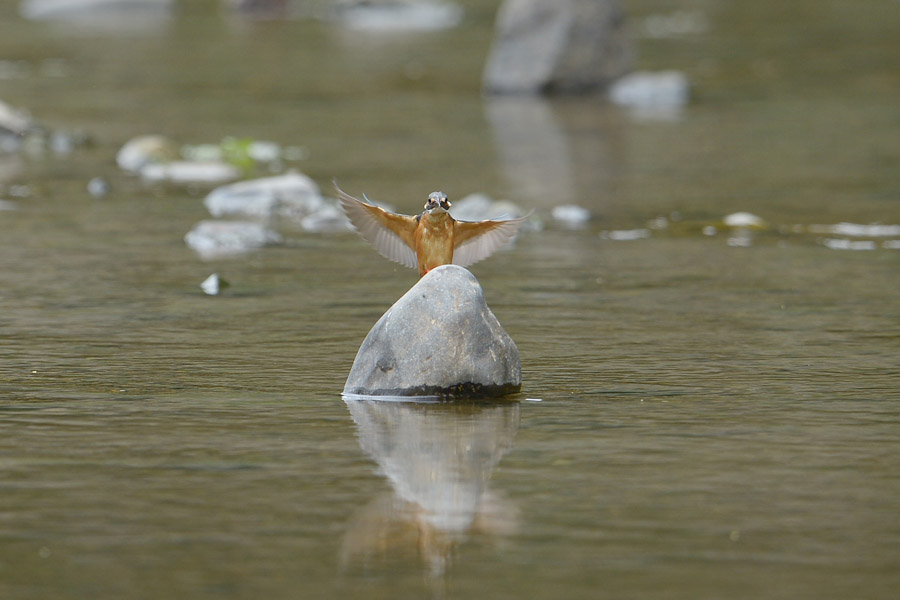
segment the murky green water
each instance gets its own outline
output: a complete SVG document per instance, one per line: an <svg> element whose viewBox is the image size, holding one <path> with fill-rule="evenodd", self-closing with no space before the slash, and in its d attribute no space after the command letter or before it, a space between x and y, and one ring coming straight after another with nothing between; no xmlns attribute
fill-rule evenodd
<svg viewBox="0 0 900 600"><path fill-rule="evenodd" d="M87 130L95 143L66 154L1 156L2 196L16 208L0 211L0 598L893 598L900 584L900 253L891 237L844 236L812 225L900 223L900 7L888 2L684 3L709 29L670 38L640 38L640 67L683 69L694 83L694 100L676 120L641 120L592 99L545 102L482 99L477 88L495 2L471 0L464 28L430 35L358 36L312 20L247 22L210 3L184 3L172 19L120 33L21 21L11 1L0 7L1 100L25 108L50 128ZM479 190L535 208L547 227L520 237L515 247L473 267L495 313L520 347L524 380L522 396L494 406L428 406L345 403L339 395L361 339L386 308L415 282L415 274L387 262L352 235L287 234L290 242L234 259L203 262L181 240L205 213L202 188L148 187L115 168L114 153L129 137L161 132L186 143L216 142L232 134L305 147L308 157L293 165L326 186L337 176L342 186L413 212L433 188L457 198ZM551 221L551 207L576 202L596 214L588 227L569 231ZM731 232L720 221L735 211L751 211L769 224L761 233ZM647 16L673 10L668 2L628 2L637 32ZM222 297L206 297L198 284L216 270L233 284ZM95 200L85 189L96 175L110 180L111 195ZM645 230L629 242L615 232ZM871 251L835 249L860 242Z"/></svg>

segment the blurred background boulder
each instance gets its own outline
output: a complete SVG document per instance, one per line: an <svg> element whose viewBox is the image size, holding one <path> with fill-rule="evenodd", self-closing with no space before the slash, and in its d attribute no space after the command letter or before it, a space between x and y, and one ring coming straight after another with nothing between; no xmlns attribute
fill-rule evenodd
<svg viewBox="0 0 900 600"><path fill-rule="evenodd" d="M584 92L602 88L631 69L633 53L625 29L625 15L619 0L505 0L498 13L495 28L495 36L483 77L483 86L486 92L523 94Z"/></svg>

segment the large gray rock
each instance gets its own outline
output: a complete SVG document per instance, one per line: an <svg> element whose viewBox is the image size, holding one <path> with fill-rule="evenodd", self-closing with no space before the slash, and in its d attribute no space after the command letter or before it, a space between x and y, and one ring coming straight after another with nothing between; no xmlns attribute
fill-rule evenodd
<svg viewBox="0 0 900 600"><path fill-rule="evenodd" d="M624 13L619 0L505 0L499 9L495 29L495 37L484 75L483 85L486 92L529 94L582 92L604 87L630 69L632 61L631 46L624 27Z"/></svg>
<svg viewBox="0 0 900 600"><path fill-rule="evenodd" d="M429 272L385 313L368 334L360 348L344 388L344 394L411 396L435 395L461 397L496 396L517 391L521 385L521 365L517 347L486 304L481 286L467 269L453 265L444 265Z"/></svg>

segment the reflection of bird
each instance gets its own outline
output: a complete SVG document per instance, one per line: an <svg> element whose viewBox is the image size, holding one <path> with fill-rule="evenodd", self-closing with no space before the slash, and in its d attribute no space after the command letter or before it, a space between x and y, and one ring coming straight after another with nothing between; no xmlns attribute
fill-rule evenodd
<svg viewBox="0 0 900 600"><path fill-rule="evenodd" d="M424 211L416 217L388 212L376 206L361 201L337 188L340 204L357 231L381 254L387 258L411 268L417 268L421 276L440 265L453 264L465 267L488 257L497 249L513 237L528 216L512 219L470 222L456 220L448 212L451 204L443 192L434 192L429 195Z"/></svg>

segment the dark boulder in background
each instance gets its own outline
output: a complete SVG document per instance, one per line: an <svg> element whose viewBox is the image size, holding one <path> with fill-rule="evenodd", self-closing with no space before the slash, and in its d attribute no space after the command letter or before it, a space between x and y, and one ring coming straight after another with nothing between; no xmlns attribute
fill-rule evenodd
<svg viewBox="0 0 900 600"><path fill-rule="evenodd" d="M483 77L483 86L486 92L508 94L576 93L602 89L631 69L633 57L631 45L625 30L625 14L619 0L505 0L499 9L495 26L495 36Z"/></svg>

